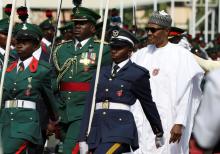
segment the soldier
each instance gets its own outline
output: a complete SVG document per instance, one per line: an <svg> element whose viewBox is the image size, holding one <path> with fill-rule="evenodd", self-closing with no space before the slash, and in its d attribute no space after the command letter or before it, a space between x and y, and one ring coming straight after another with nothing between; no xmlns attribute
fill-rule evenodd
<svg viewBox="0 0 220 154"><path fill-rule="evenodd" d="M0 21L0 70L2 69L4 57L5 53L6 45L7 38L9 25L9 18L5 18L1 20ZM14 53L10 53L9 60L10 61L11 61L15 60L16 56ZM14 48L12 45L10 49L13 49ZM14 40L12 37L12 41Z"/></svg>
<svg viewBox="0 0 220 154"><path fill-rule="evenodd" d="M53 24L51 19L47 19L45 20L41 23L40 24L39 26L43 32L43 37L42 42L48 46L48 47L51 46L53 40L55 28Z"/></svg>
<svg viewBox="0 0 220 154"><path fill-rule="evenodd" d="M7 36L9 24L7 19L5 19L7 20L4 19L0 20L0 70L2 69L3 65L5 50L6 46Z"/></svg>
<svg viewBox="0 0 220 154"><path fill-rule="evenodd" d="M113 64L101 68L99 82L97 88L95 110L91 130L87 138L86 134L90 117L92 97L93 91L90 91L89 96L86 102L85 110L83 116L82 125L79 138L80 142L80 149L86 149L86 147L82 146L83 142L87 141L90 151L95 154L120 154L126 152L130 152L130 145L134 151L138 148L138 137L137 130L133 115L130 111L130 106L134 104L137 98L139 99L145 114L151 125L152 130L156 136L156 146L158 147L162 146L162 142L163 131L160 117L155 104L152 99L149 78L149 72L145 69L131 62L130 58L131 54L135 49L135 45L138 41L134 35L127 31L118 28L113 30L110 41L110 48ZM80 151L84 154L86 153Z"/></svg>
<svg viewBox="0 0 220 154"><path fill-rule="evenodd" d="M60 31L63 37L63 38L62 42L63 41L73 40L74 38L73 27L74 29L74 23L72 22L67 22L63 27L59 28Z"/></svg>
<svg viewBox="0 0 220 154"><path fill-rule="evenodd" d="M62 138L61 140L64 141L64 154L70 154L73 148L76 144L77 138L79 134L80 124L82 117L86 97L87 93L90 89L90 81L94 72L95 72L97 64L97 60L100 44L95 41L93 37L96 31L95 26L97 21L100 17L98 14L87 8L82 7L73 8L74 17L73 21L75 26L74 30L75 40L68 41L58 46L53 53L53 60L58 74L57 79L59 86L59 91L60 97L63 101L63 103L59 105L59 110L61 117L61 122L60 122ZM103 63L110 63L109 47L104 46L103 57Z"/></svg>
<svg viewBox="0 0 220 154"><path fill-rule="evenodd" d="M22 28L16 34L16 50L18 54L19 59L11 63L7 69L5 79L3 95L3 108L0 115L1 134L3 146L4 153L17 153L24 151L28 148L28 152L32 154L39 153L36 149L39 145L43 144L42 137L40 118L41 114L41 103L45 103L45 104L48 109L50 117L53 121L57 120L56 111L57 111L56 104L57 104L51 86L51 65L44 61L40 60L40 52L39 54L40 42L42 37L42 33L40 29L37 25L28 24L24 24Z"/></svg>

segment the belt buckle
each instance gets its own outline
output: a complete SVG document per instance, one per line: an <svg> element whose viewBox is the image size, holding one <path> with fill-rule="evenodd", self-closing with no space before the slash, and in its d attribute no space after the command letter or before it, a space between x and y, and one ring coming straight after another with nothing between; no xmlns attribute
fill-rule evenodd
<svg viewBox="0 0 220 154"><path fill-rule="evenodd" d="M17 106L17 100L11 100L9 103L9 107L12 108L18 107Z"/></svg>
<svg viewBox="0 0 220 154"><path fill-rule="evenodd" d="M109 109L109 101L107 100L103 102L102 103L102 109Z"/></svg>

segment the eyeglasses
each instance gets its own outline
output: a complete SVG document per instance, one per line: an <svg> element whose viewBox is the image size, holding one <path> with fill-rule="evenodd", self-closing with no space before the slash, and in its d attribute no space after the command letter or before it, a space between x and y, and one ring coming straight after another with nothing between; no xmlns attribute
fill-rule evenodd
<svg viewBox="0 0 220 154"><path fill-rule="evenodd" d="M156 28L152 27L148 27L146 28L145 29L147 33L149 32L154 33L158 31L159 30L165 29L163 28Z"/></svg>

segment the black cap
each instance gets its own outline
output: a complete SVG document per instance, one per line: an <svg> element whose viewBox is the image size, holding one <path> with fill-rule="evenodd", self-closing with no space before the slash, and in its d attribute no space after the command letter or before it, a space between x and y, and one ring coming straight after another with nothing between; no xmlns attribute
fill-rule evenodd
<svg viewBox="0 0 220 154"><path fill-rule="evenodd" d="M17 24L15 28L16 34L15 34L16 39L23 40L34 40L41 41L43 35L41 29L39 28L40 27L34 24L25 23L23 24Z"/></svg>
<svg viewBox="0 0 220 154"><path fill-rule="evenodd" d="M110 42L110 46L128 46L135 47L135 43L136 44L139 42L137 38L131 33L130 32L120 28L121 27L116 26L112 28Z"/></svg>

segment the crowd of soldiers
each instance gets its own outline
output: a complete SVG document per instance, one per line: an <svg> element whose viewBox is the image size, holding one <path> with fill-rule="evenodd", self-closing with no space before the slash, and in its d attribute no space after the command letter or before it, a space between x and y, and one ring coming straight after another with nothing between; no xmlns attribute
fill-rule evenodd
<svg viewBox="0 0 220 154"><path fill-rule="evenodd" d="M134 26L130 29L121 26L121 21L116 9L113 9L107 23L107 27L102 55L100 79L95 87L101 35L103 23L96 23L100 18L99 14L88 8L78 6L73 8L72 20L66 23L59 29L61 34L55 41L55 48L51 50L56 29L50 17L39 25L27 23L28 16L26 7L20 7L17 11L21 22L14 25L12 41L10 48L8 65L5 76L0 115L0 124L1 146L4 154L20 154L24 153L39 154L45 152L45 143L49 136L54 135L62 144L54 151L67 154L73 154L90 152L96 154L108 154L132 153L189 154L189 142L195 117L201 98L202 92L200 88L204 70L207 72L220 67L219 61L213 61L220 59L220 36L208 44L204 43L202 33L193 38L182 29L175 27L171 27L172 19L165 11L155 11L150 17L145 29L140 29ZM0 20L0 61L2 70L9 27L9 17ZM93 94L95 90L95 107L90 129L90 118L92 110ZM11 6L7 5L5 9L7 13Z"/></svg>

